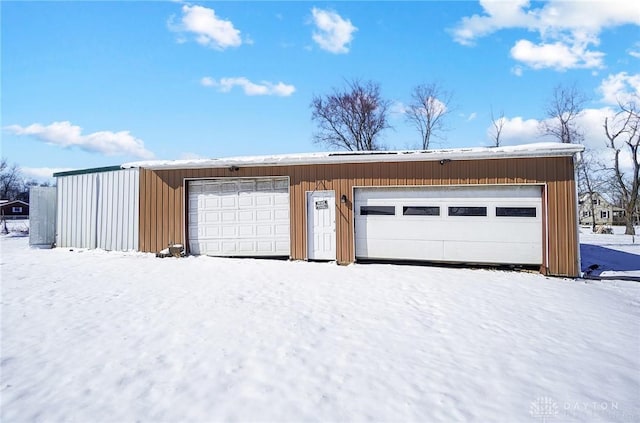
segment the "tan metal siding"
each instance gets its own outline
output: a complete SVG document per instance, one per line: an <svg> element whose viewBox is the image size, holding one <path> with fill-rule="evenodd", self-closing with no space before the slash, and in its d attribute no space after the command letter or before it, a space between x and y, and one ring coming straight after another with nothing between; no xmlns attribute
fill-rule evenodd
<svg viewBox="0 0 640 423"><path fill-rule="evenodd" d="M290 182L291 258L298 259L307 259L306 228L306 192L316 190L335 190L336 196L337 261L341 263L348 263L354 261L352 196L354 186L452 185L477 184L546 184L548 213L544 215L548 223L548 250L549 262L545 264L550 274L566 276L577 276L579 271L577 264L578 250L575 207L575 183L571 157L536 158L453 161L441 165L439 161L427 162L338 164L258 167L245 167L233 172L228 169L141 170L140 217L140 242L142 251L157 251L166 247L169 242L186 242L184 212L184 178L282 176L289 176ZM345 204L339 202L342 193L349 199Z"/></svg>

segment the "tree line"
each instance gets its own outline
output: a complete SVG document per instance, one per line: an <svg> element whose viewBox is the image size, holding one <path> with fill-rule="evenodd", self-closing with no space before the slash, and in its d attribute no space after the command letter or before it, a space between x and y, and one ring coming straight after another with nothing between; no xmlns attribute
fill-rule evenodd
<svg viewBox="0 0 640 423"><path fill-rule="evenodd" d="M27 180L22 174L18 165L16 164L10 164L6 158L2 158L0 161L0 199L5 200L19 200L29 202L29 189L33 186L50 186L49 182L44 182L40 183L34 180Z"/></svg>
<svg viewBox="0 0 640 423"><path fill-rule="evenodd" d="M586 150L577 164L578 184L580 195L589 194L590 199L598 192L607 192L617 204L625 210L626 234L635 234L634 221L640 204L638 199L640 187L640 99L637 95L629 101L619 101L612 115L603 119L603 137L606 146L613 155L613 162L606 162L590 150ZM311 118L318 128L313 135L313 141L327 147L352 151L373 151L387 148L380 140L384 130L390 129L389 116L392 103L382 96L379 82L356 80L346 81L344 88L334 88L330 94L313 96L311 103ZM447 129L446 120L452 109L453 94L438 83L416 85L411 92L411 100L402 110L406 121L418 132L421 149L426 150L430 148L435 138L442 138ZM579 118L588 99L575 85L568 86L556 85L544 108L545 118L540 123L539 132L562 143L580 143L584 141L584 133L580 127ZM491 107L491 131L492 145L498 148L501 144L506 121L503 110L497 116ZM631 158L631 169L621 165L621 155ZM595 230L595 214L592 206L593 226Z"/></svg>

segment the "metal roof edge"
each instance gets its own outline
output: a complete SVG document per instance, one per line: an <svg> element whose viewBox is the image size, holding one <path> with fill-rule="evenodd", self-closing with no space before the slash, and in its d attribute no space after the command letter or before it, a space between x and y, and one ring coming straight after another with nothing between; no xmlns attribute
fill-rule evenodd
<svg viewBox="0 0 640 423"><path fill-rule="evenodd" d="M118 170L122 170L122 166L118 165L113 166L99 167L65 171L53 173L53 177L59 177L66 176L79 175L93 173L98 173Z"/></svg>
<svg viewBox="0 0 640 423"><path fill-rule="evenodd" d="M5 202L0 203L0 206L4 207L15 203L21 203L28 206L29 204L29 203L22 200L17 200L17 199L15 200L8 200Z"/></svg>
<svg viewBox="0 0 640 423"><path fill-rule="evenodd" d="M485 147L430 150L390 151L357 152L306 153L297 155L251 156L214 159L139 162L124 163L121 168L143 168L153 170L191 169L210 168L250 167L286 166L324 164L345 164L379 162L403 162L426 161L480 160L545 157L561 157L572 156L585 150L583 145L576 144L542 143L502 147Z"/></svg>

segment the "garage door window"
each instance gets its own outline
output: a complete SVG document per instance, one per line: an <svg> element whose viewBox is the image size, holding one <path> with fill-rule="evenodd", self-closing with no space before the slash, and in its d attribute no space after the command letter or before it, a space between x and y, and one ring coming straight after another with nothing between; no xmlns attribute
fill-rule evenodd
<svg viewBox="0 0 640 423"><path fill-rule="evenodd" d="M536 207L496 207L496 217L536 217Z"/></svg>
<svg viewBox="0 0 640 423"><path fill-rule="evenodd" d="M403 206L403 215L408 216L440 216L440 207L434 206Z"/></svg>
<svg viewBox="0 0 640 423"><path fill-rule="evenodd" d="M448 216L487 216L487 207L448 207Z"/></svg>
<svg viewBox="0 0 640 423"><path fill-rule="evenodd" d="M390 216L395 215L395 206L360 206L360 215L388 215Z"/></svg>

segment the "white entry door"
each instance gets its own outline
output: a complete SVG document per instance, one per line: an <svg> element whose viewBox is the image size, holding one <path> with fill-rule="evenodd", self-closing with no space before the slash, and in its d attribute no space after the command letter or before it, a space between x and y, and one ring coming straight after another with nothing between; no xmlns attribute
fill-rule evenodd
<svg viewBox="0 0 640 423"><path fill-rule="evenodd" d="M336 223L335 200L335 191L314 191L312 192L307 192L307 233L308 259L313 260L336 260Z"/></svg>

